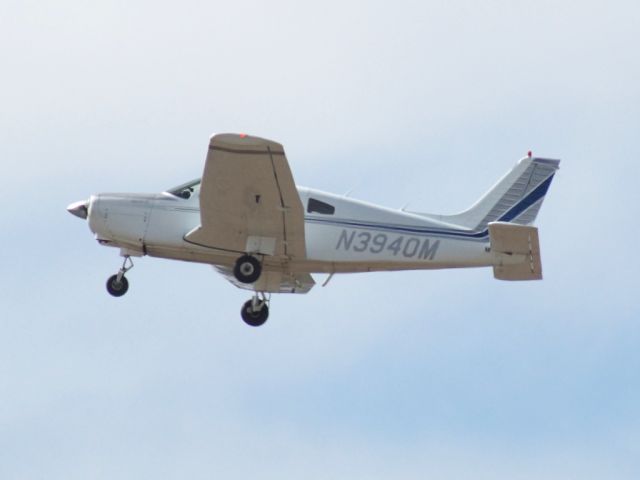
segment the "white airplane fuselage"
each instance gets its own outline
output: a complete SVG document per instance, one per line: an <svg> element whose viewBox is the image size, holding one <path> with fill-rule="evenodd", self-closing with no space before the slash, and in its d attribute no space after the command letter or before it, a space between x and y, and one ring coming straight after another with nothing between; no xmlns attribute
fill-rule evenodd
<svg viewBox="0 0 640 480"><path fill-rule="evenodd" d="M307 293L316 283L311 273L330 273L325 285L334 273L432 269L492 266L494 278L511 281L543 279L538 229L532 226L559 164L559 160L537 158L530 154L515 165L469 209L453 215L435 215L387 208L347 197L296 186L281 144L267 139L239 134L220 134L211 136L202 178L158 194L99 194L68 206L67 211L86 220L99 243L119 248L124 260L117 273L108 278L106 288L110 295L121 298L129 289L126 273L134 266L131 257L147 256L210 264L236 286L254 291L253 297L241 307L241 317L249 326L260 326L268 319L270 293Z"/></svg>
<svg viewBox="0 0 640 480"><path fill-rule="evenodd" d="M265 270L274 269L304 272L342 273L372 271L492 266L495 262L489 248L489 238L486 232L473 231L417 214L387 208L345 197L298 186L298 192L306 212L304 220L305 232L306 259L296 259L283 264L282 259L274 263L267 255L262 259ZM157 257L210 264L223 267L232 267L240 252L222 250L196 245L185 240L185 236L201 223L199 193L197 189L189 198L182 198L167 192L159 194L102 194L91 196L88 205L89 227L101 244L122 248L125 255ZM310 200L326 212L311 211ZM329 207L333 209L332 214L325 210Z"/></svg>

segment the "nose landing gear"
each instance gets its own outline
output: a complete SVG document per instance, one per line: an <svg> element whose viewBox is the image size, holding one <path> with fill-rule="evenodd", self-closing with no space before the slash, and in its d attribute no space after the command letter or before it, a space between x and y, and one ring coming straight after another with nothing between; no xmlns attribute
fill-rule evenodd
<svg viewBox="0 0 640 480"><path fill-rule="evenodd" d="M115 297L120 297L127 293L129 286L128 281L125 276L125 273L129 271L135 265L128 254L124 259L122 266L117 274L113 275L107 280L106 287L109 294Z"/></svg>
<svg viewBox="0 0 640 480"><path fill-rule="evenodd" d="M269 314L269 309L268 305L269 301L266 297L264 293L253 295L253 298L245 302L241 310L241 315L244 322L250 326L255 327L261 326L267 321Z"/></svg>

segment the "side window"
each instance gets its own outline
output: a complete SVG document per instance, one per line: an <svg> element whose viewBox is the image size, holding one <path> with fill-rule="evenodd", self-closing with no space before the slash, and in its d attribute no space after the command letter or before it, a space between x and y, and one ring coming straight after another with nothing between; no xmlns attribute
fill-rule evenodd
<svg viewBox="0 0 640 480"><path fill-rule="evenodd" d="M198 194L199 192L201 180L197 179L186 183L172 189L168 190L168 193L184 199L188 199L194 194Z"/></svg>
<svg viewBox="0 0 640 480"><path fill-rule="evenodd" d="M331 205L313 198L310 198L308 202L307 213L316 213L328 215L332 215L335 211L335 207Z"/></svg>

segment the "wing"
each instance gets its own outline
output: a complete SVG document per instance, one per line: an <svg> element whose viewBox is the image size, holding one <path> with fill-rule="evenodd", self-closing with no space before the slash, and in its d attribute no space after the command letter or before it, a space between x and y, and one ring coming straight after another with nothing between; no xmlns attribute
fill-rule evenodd
<svg viewBox="0 0 640 480"><path fill-rule="evenodd" d="M200 205L201 225L188 234L184 239L198 245L235 252L256 253L290 259L303 259L306 255L304 229L304 211L282 145L269 140L245 135L222 134L211 137L200 192Z"/></svg>
<svg viewBox="0 0 640 480"><path fill-rule="evenodd" d="M239 288L243 289L274 293L297 293L301 294L309 292L315 284L313 277L307 273L290 273L279 271L264 271L258 281L254 284L245 284L237 281L233 273L231 268L217 265L213 267L230 282Z"/></svg>

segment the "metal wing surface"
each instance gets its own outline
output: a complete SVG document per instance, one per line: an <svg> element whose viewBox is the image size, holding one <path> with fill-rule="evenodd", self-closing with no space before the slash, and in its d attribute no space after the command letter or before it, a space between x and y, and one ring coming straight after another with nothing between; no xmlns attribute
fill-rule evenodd
<svg viewBox="0 0 640 480"><path fill-rule="evenodd" d="M199 245L232 252L261 254L276 257L286 261L290 259L304 259L306 255L304 229L304 210L289 167L282 145L269 140L245 135L222 134L211 137L200 192L200 205L201 225L188 234L185 240Z"/></svg>
<svg viewBox="0 0 640 480"><path fill-rule="evenodd" d="M214 266L215 269L226 278L229 282L242 289L266 292L275 293L296 293L301 294L309 292L314 286L315 282L312 276L307 273L290 273L278 271L264 271L258 281L254 284L245 284L237 281L230 267Z"/></svg>

